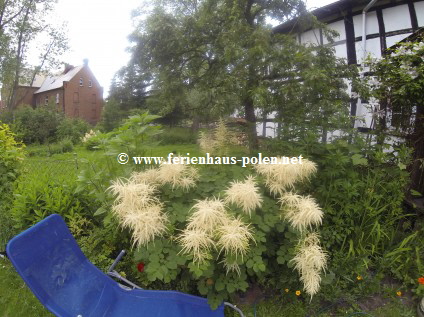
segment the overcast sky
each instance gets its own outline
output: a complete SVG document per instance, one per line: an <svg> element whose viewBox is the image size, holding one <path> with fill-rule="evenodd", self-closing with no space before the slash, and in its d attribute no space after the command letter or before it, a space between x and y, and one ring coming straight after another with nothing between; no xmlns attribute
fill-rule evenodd
<svg viewBox="0 0 424 317"><path fill-rule="evenodd" d="M143 2L142 0L59 0L57 6L54 18L63 21L67 21L68 36L69 40L70 50L63 56L62 60L75 66L81 65L84 58L88 58L90 67L97 79L104 88L104 97L107 97L110 84L114 74L123 66L128 62L129 55L125 50L129 45L127 37L133 29L131 18L131 11L141 6ZM307 0L308 8L312 9L326 5L336 1L332 0Z"/></svg>

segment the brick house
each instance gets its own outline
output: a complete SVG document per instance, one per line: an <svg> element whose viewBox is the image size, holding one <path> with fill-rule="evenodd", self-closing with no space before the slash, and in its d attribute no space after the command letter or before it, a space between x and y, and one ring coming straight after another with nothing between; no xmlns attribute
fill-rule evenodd
<svg viewBox="0 0 424 317"><path fill-rule="evenodd" d="M60 75L46 78L41 85L33 94L32 105L35 107L54 103L65 115L67 117L83 119L92 124L96 124L100 119L101 112L103 104L103 88L99 84L92 72L88 66L88 61L84 59L84 64L76 67L67 64L64 71Z"/></svg>

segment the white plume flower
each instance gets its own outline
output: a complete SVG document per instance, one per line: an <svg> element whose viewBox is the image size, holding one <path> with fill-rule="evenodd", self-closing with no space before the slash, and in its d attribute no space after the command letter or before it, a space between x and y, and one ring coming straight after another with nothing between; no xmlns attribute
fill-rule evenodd
<svg viewBox="0 0 424 317"><path fill-rule="evenodd" d="M199 138L198 140L199 146L202 152L204 153L208 153L212 155L215 153L217 144L216 143L212 136L205 132L201 131L199 134Z"/></svg>
<svg viewBox="0 0 424 317"><path fill-rule="evenodd" d="M162 235L166 230L166 226L168 219L166 215L162 211L163 206L157 197L153 196L156 192L156 187L146 183L135 183L134 180L124 182L121 178L112 183L109 189L116 197L111 210L116 214L121 225L130 229L132 232L133 243L138 246L146 244L153 240L157 236Z"/></svg>
<svg viewBox="0 0 424 317"><path fill-rule="evenodd" d="M208 233L208 234L212 234L217 228L225 223L228 218L228 216L225 209L225 205L223 201L217 198L211 198L213 199L198 200L196 204L191 208L195 211L193 213L189 218L189 222L186 229L195 229L202 230Z"/></svg>
<svg viewBox="0 0 424 317"><path fill-rule="evenodd" d="M165 233L167 229L166 225L168 221L167 215L162 212L162 205L154 205L141 209L137 210L133 210L129 213L124 216L122 222L122 226L127 227L132 231L133 244L139 247L147 244L151 241L157 236L161 236Z"/></svg>
<svg viewBox="0 0 424 317"><path fill-rule="evenodd" d="M186 254L193 254L193 262L202 263L207 260L211 258L210 252L214 245L213 241L210 237L205 231L197 229L186 229L176 238L182 247L182 252Z"/></svg>
<svg viewBox="0 0 424 317"><path fill-rule="evenodd" d="M187 164L178 163L176 164L161 164L158 170L158 174L157 179L161 184L169 184L173 187L171 188L180 187L184 189L188 189L191 187L195 186L195 183L199 176L196 169L194 167L186 165Z"/></svg>
<svg viewBox="0 0 424 317"><path fill-rule="evenodd" d="M263 200L259 192L259 189L256 185L252 176L249 176L244 182L240 182L236 181L230 183L230 187L225 191L226 199L225 197L225 202L234 204L243 209L244 212L250 216L252 211L261 206Z"/></svg>
<svg viewBox="0 0 424 317"><path fill-rule="evenodd" d="M140 172L134 172L131 174L130 181L132 181L136 183L145 183L155 185L159 184L159 170L155 168L150 168Z"/></svg>
<svg viewBox="0 0 424 317"><path fill-rule="evenodd" d="M223 261L220 262L223 263L224 268L226 269L226 273L227 275L231 272L236 272L240 277L241 272L239 264L235 261L232 261L230 260L226 257L224 257Z"/></svg>
<svg viewBox="0 0 424 317"><path fill-rule="evenodd" d="M296 194L290 193L286 193L281 197L280 202L285 211L284 216L290 223L293 227L302 232L314 225L318 225L322 223L323 213L321 209L312 197L308 196L300 196Z"/></svg>
<svg viewBox="0 0 424 317"><path fill-rule="evenodd" d="M298 251L296 255L292 260L295 264L296 269L300 275L300 279L304 285L304 289L311 297L319 291L321 279L320 273L325 270L327 263L327 255L321 248L318 234L314 233L310 233L301 241L297 247Z"/></svg>
<svg viewBox="0 0 424 317"><path fill-rule="evenodd" d="M302 181L309 178L312 174L317 171L316 164L309 160L303 159L301 164L258 164L254 165L255 170L261 175L265 178L265 183L269 190L274 196L279 195L283 195L288 189L293 189L296 182ZM285 161L282 157L278 157L276 162L281 163Z"/></svg>
<svg viewBox="0 0 424 317"><path fill-rule="evenodd" d="M254 239L251 227L247 225L239 218L234 218L232 219L228 219L226 223L219 227L217 230L218 237L217 246L220 250L220 252L224 252L224 255L231 255L236 257L240 256L243 258L249 248L249 241Z"/></svg>

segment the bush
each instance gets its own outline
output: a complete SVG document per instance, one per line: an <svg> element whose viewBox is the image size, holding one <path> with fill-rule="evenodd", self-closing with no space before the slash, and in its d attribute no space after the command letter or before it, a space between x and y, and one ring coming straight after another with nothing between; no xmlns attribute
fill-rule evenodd
<svg viewBox="0 0 424 317"><path fill-rule="evenodd" d="M89 124L85 121L81 119L70 118L66 118L61 121L57 128L57 139L60 140L66 139L70 140L73 144L77 144L81 142L81 138L88 132L90 128Z"/></svg>
<svg viewBox="0 0 424 317"><path fill-rule="evenodd" d="M26 144L53 142L57 139L57 130L60 124L64 119L63 113L58 113L54 106L41 106L34 109L28 106L18 108L15 112L15 120L12 128L22 141Z"/></svg>
<svg viewBox="0 0 424 317"><path fill-rule="evenodd" d="M62 153L72 152L74 148L73 145L73 141L69 138L65 138L60 142Z"/></svg>
<svg viewBox="0 0 424 317"><path fill-rule="evenodd" d="M11 231L9 211L8 207L12 198L11 194L13 189L13 184L21 173L20 166L24 156L24 146L15 140L15 135L10 130L8 125L0 123L0 244L1 248L12 235Z"/></svg>
<svg viewBox="0 0 424 317"><path fill-rule="evenodd" d="M424 267L420 260L424 255L424 249L422 245L423 227L418 225L418 214L405 211L404 200L410 179L406 168L410 159L410 149L401 146L389 151L390 145L366 145L361 136L355 136L352 143L339 140L331 144L321 144L312 139L304 139L298 143L290 143L273 140L268 145L269 151L283 151L289 154L299 150L319 164L318 174L311 185L320 204L326 212L321 233L333 265L329 268L335 283L329 283L328 288L333 286L342 287L346 284L346 276L353 278L357 275L366 274L380 277L395 276L407 287L418 293L423 291L417 288L417 276L424 276ZM334 293L328 296L334 298Z"/></svg>

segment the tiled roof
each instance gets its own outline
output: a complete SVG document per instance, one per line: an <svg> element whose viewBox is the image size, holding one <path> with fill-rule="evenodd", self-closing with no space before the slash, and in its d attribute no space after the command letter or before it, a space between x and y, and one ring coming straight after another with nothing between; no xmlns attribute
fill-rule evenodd
<svg viewBox="0 0 424 317"><path fill-rule="evenodd" d="M63 82L71 80L84 66L82 65L73 68L64 74L58 75L60 76L51 77L47 77L46 79L41 86L35 93L35 94L51 90L57 89L63 87Z"/></svg>

